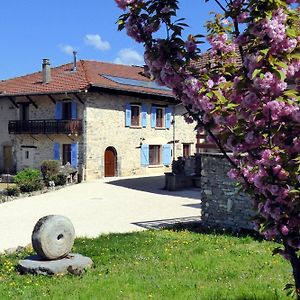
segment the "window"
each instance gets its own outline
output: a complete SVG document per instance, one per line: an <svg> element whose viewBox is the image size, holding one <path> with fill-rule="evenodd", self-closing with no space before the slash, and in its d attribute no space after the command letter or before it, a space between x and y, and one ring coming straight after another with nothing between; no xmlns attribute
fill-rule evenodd
<svg viewBox="0 0 300 300"><path fill-rule="evenodd" d="M160 165L161 163L161 146L159 145L149 145L149 165Z"/></svg>
<svg viewBox="0 0 300 300"><path fill-rule="evenodd" d="M140 126L140 106L138 105L131 105L131 126Z"/></svg>
<svg viewBox="0 0 300 300"><path fill-rule="evenodd" d="M187 143L184 143L183 146L183 157L189 157L191 154L191 144Z"/></svg>
<svg viewBox="0 0 300 300"><path fill-rule="evenodd" d="M62 102L62 119L65 120L71 120L72 118L72 103L70 102Z"/></svg>
<svg viewBox="0 0 300 300"><path fill-rule="evenodd" d="M25 159L29 159L29 151L25 151Z"/></svg>
<svg viewBox="0 0 300 300"><path fill-rule="evenodd" d="M24 121L29 120L29 103L19 103L20 113L20 120Z"/></svg>
<svg viewBox="0 0 300 300"><path fill-rule="evenodd" d="M156 110L156 127L165 127L164 124L165 126L164 121L164 109L162 108L157 107Z"/></svg>
<svg viewBox="0 0 300 300"><path fill-rule="evenodd" d="M62 161L63 165L68 164L66 163L71 163L71 144L63 144L63 150L62 148L63 152Z"/></svg>

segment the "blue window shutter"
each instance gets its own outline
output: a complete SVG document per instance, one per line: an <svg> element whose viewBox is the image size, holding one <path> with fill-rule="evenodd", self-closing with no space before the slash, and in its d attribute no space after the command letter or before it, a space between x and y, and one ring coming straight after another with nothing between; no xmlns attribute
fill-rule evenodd
<svg viewBox="0 0 300 300"><path fill-rule="evenodd" d="M130 127L131 125L131 107L130 103L127 103L125 107L125 125L126 127Z"/></svg>
<svg viewBox="0 0 300 300"><path fill-rule="evenodd" d="M151 111L151 127L154 128L156 127L156 106L152 106Z"/></svg>
<svg viewBox="0 0 300 300"><path fill-rule="evenodd" d="M54 143L54 160L60 160L60 144L58 143Z"/></svg>
<svg viewBox="0 0 300 300"><path fill-rule="evenodd" d="M62 119L62 102L58 102L60 101L56 102L55 116L56 120L58 120Z"/></svg>
<svg viewBox="0 0 300 300"><path fill-rule="evenodd" d="M142 144L141 147L141 165L144 166L148 166L149 164L149 145L147 144Z"/></svg>
<svg viewBox="0 0 300 300"><path fill-rule="evenodd" d="M77 104L76 102L72 102L71 105L71 119L73 120L77 119Z"/></svg>
<svg viewBox="0 0 300 300"><path fill-rule="evenodd" d="M142 123L142 127L146 128L145 127L147 126L147 107L146 105L142 105L142 113L141 118L142 122L140 123Z"/></svg>
<svg viewBox="0 0 300 300"><path fill-rule="evenodd" d="M78 143L72 143L71 146L71 163L72 167L77 168L78 164Z"/></svg>
<svg viewBox="0 0 300 300"><path fill-rule="evenodd" d="M170 128L171 126L171 109L170 107L166 107L165 110L165 126L166 128Z"/></svg>
<svg viewBox="0 0 300 300"><path fill-rule="evenodd" d="M163 146L162 156L163 160L163 165L170 165L171 163L171 146L170 144L166 144L164 145Z"/></svg>

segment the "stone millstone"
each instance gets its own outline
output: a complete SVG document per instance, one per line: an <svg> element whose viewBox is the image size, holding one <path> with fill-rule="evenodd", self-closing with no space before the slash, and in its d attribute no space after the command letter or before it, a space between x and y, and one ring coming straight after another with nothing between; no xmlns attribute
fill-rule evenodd
<svg viewBox="0 0 300 300"><path fill-rule="evenodd" d="M48 259L57 259L62 258L68 255L74 243L75 233L73 225L69 219L63 216L57 215L49 215L40 219L36 224L33 230L32 235L32 245L34 249L41 258Z"/></svg>
<svg viewBox="0 0 300 300"><path fill-rule="evenodd" d="M53 260L51 261L47 260L43 260L40 256L36 255L30 256L23 260L20 260L17 266L18 271L22 274L47 275L61 275L68 274L79 275L83 273L85 269L89 268L93 265L93 261L88 257L83 256L79 254L70 254L66 257L58 260Z"/></svg>

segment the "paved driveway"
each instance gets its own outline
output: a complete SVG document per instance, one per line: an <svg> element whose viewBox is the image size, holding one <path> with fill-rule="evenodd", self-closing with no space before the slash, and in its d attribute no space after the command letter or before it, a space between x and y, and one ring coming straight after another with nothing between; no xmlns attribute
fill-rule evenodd
<svg viewBox="0 0 300 300"><path fill-rule="evenodd" d="M136 231L151 227L170 219L191 217L200 218L200 192L198 188L187 191L170 192L163 190L164 180L163 176L148 177L111 178L69 186L60 190L27 198L23 198L10 202L0 204L0 252L8 248L30 243L32 229L39 218L51 214L60 214L69 217L74 225L77 236L95 237L103 233Z"/></svg>

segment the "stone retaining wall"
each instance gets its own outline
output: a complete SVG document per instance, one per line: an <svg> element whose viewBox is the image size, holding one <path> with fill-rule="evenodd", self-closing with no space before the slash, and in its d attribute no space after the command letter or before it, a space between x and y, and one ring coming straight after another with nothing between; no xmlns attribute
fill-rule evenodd
<svg viewBox="0 0 300 300"><path fill-rule="evenodd" d="M201 154L202 165L201 178L201 182L202 220L203 224L208 226L228 228L235 230L246 229L252 229L253 227L250 220L254 214L249 197L243 193L235 186L235 182L230 179L226 174L230 170L230 166L227 160L220 154L208 154Z"/></svg>

